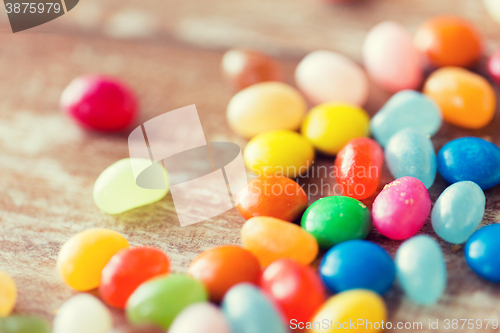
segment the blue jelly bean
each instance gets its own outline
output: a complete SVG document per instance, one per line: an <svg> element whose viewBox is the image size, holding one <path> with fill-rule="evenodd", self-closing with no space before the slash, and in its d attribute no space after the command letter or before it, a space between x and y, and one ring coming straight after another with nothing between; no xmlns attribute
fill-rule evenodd
<svg viewBox="0 0 500 333"><path fill-rule="evenodd" d="M231 328L231 333L288 333L287 328L281 318L279 313L269 299L262 294L255 286L247 283L243 283L235 286L228 291L225 296L222 303L222 310Z"/></svg>
<svg viewBox="0 0 500 333"><path fill-rule="evenodd" d="M324 257L320 265L320 275L325 285L331 292L336 293L352 289L368 289L383 294L389 290L395 279L396 272L395 265L392 259L386 251L378 245L368 241L360 240L351 240L339 244L329 250Z"/></svg>
<svg viewBox="0 0 500 333"><path fill-rule="evenodd" d="M468 180L476 183L484 190L492 187L500 183L500 149L495 145L485 140L474 137L466 137L453 140L444 145L438 153L437 160L438 170L441 176L449 183L454 183L460 181Z"/></svg>
<svg viewBox="0 0 500 333"><path fill-rule="evenodd" d="M391 137L401 130L407 128L411 128L430 136L434 135L440 129L442 122L442 117L441 112L436 103L426 96L418 92L410 90L404 90L393 95L389 100L372 119L370 123L370 128L374 137L381 146L385 147L388 143Z"/></svg>
<svg viewBox="0 0 500 333"><path fill-rule="evenodd" d="M445 290L447 277L446 266L441 248L435 240L428 236L424 235L420 235L412 238L404 242L400 247L397 252L395 261L397 270L397 278L406 295L413 301L419 304L428 305L436 303L439 299Z"/></svg>
<svg viewBox="0 0 500 333"><path fill-rule="evenodd" d="M434 182L437 170L436 156L433 145L430 139L427 135L413 129L404 129L395 134L390 140L385 150L385 157L387 165L392 174L395 178L399 178L407 176L411 176L418 179L424 184L426 188L430 188Z"/></svg>
<svg viewBox="0 0 500 333"><path fill-rule="evenodd" d="M484 227L476 231L468 240L465 247L465 257L468 265L474 272L483 278L491 282L500 283L500 224L492 224Z"/></svg>
<svg viewBox="0 0 500 333"><path fill-rule="evenodd" d="M475 183L468 181L462 181L451 185L439 196L433 208L431 216L432 225L437 235L446 241L455 244L460 244L466 242L468 238L472 235L482 221L485 210L485 196L483 190Z"/></svg>

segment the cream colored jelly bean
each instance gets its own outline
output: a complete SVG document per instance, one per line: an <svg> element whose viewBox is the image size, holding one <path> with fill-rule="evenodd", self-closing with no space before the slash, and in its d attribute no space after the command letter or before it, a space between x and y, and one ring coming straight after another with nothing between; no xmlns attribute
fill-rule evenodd
<svg viewBox="0 0 500 333"><path fill-rule="evenodd" d="M60 307L54 320L54 333L108 333L112 328L112 318L110 313L106 306L98 299L92 295L83 293L72 297Z"/></svg>

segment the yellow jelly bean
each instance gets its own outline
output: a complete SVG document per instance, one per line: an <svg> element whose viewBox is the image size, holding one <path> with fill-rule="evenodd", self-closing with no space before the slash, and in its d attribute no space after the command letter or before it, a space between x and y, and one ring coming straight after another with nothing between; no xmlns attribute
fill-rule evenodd
<svg viewBox="0 0 500 333"><path fill-rule="evenodd" d="M283 258L291 258L301 264L306 265L310 264L316 257L318 253L318 244L315 238L302 228L290 222L270 217L259 216L250 219L242 226L241 235L243 247L247 249L255 255L262 266L267 266L275 260Z"/></svg>
<svg viewBox="0 0 500 333"><path fill-rule="evenodd" d="M296 89L284 83L278 82L263 82L251 86L234 95L227 108L227 117L229 125L235 133L244 137L249 138L266 131L283 129L294 130L298 129L306 110L306 104L304 99Z"/></svg>
<svg viewBox="0 0 500 333"><path fill-rule="evenodd" d="M251 139L245 148L243 156L247 167L259 175L264 175L268 176L275 175L280 175L293 178L305 173L312 164L314 157L314 150L304 137L295 132L287 130L280 130L276 131L271 131L260 134Z"/></svg>
<svg viewBox="0 0 500 333"><path fill-rule="evenodd" d="M309 324L308 332L313 333L328 333L342 331L340 332L373 333L383 331L386 326L387 312L385 304L382 298L373 291L361 289L355 289L342 292L328 299L318 311ZM321 325L327 322L327 327Z"/></svg>
<svg viewBox="0 0 500 333"><path fill-rule="evenodd" d="M4 272L0 271L0 317L4 317L8 316L11 312L15 304L17 296L17 289L14 281L9 275Z"/></svg>
<svg viewBox="0 0 500 333"><path fill-rule="evenodd" d="M129 247L127 240L121 235L114 231L106 229L90 229L81 232L73 236L62 246L57 259L57 269L63 281L72 288L79 291L88 291L96 288L100 285L101 272L112 256L120 250Z"/></svg>
<svg viewBox="0 0 500 333"><path fill-rule="evenodd" d="M301 132L314 147L323 153L330 155L335 155L351 140L355 138L368 136L369 132L369 116L364 110L356 106L347 104L331 103L325 103L315 107L309 112L301 126Z"/></svg>

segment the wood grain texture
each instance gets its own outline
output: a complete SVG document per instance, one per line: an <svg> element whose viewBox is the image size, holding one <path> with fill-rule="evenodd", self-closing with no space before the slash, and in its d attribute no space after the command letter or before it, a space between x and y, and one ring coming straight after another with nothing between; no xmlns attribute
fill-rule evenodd
<svg viewBox="0 0 500 333"><path fill-rule="evenodd" d="M457 14L475 21L487 38L489 48L500 44L500 28L487 17L480 0L381 0L365 1L343 6L328 5L309 0L222 0L184 1L82 0L76 8L58 20L23 33L11 34L3 10L0 19L0 144L0 268L13 276L19 288L19 298L14 312L42 315L51 320L58 307L74 293L60 281L55 270L55 263L60 246L73 234L91 227L111 228L125 235L132 245L156 246L166 251L171 258L173 271L185 271L190 261L203 250L222 244L240 244L239 231L244 221L234 209L209 221L185 228L180 228L170 195L158 203L117 216L109 216L99 211L92 200L93 183L102 170L117 160L128 156L127 133L107 135L82 131L59 111L58 102L62 90L76 76L87 73L107 73L121 77L137 91L141 105L141 123L157 115L190 104L196 105L208 141L232 141L243 147L246 142L230 131L225 120L225 109L233 92L223 81L218 70L224 49L234 46L258 47L279 57L284 66L290 83L296 64L305 53L320 48L334 49L359 59L362 40L371 25L385 19L395 19L413 30L425 19L435 14ZM397 285L385 296L390 310L390 321L422 321L427 328L428 320L443 319L500 319L500 287L482 280L472 273L465 263L462 250L454 251L449 244L441 242L449 269L449 281L445 296L436 306L420 307L406 300ZM466 130L445 124L433 139L436 150L451 139L467 135L481 136L500 146L500 116L496 113L493 123L480 130ZM500 189L496 187L486 191L487 203L484 225L500 221ZM371 114L375 113L390 95L372 85L367 110ZM389 240L373 231L368 238L381 244L393 255L400 243ZM447 185L439 176L430 192L433 202ZM122 312L113 310L116 326L128 326ZM331 165L334 159L318 156L318 165ZM420 231L435 236L429 223ZM383 183L393 179L384 168ZM313 178L305 183L321 184L321 179ZM484 74L484 61L475 68ZM372 198L364 201L370 206Z"/></svg>

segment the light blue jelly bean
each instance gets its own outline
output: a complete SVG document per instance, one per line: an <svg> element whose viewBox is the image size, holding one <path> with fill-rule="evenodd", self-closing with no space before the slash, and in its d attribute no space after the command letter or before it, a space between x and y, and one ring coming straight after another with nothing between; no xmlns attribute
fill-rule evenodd
<svg viewBox="0 0 500 333"><path fill-rule="evenodd" d="M389 100L372 119L370 123L370 128L373 135L376 140L381 146L385 147L388 143L391 137L401 130L407 128L411 128L430 136L434 135L440 129L442 122L442 117L441 112L436 103L426 96L418 92L411 90L404 90L393 95Z"/></svg>
<svg viewBox="0 0 500 333"><path fill-rule="evenodd" d="M436 156L433 145L430 139L427 135L412 129L404 129L396 134L390 139L385 151L385 157L387 165L392 174L395 178L399 178L407 176L411 176L418 179L424 184L427 189L433 185L437 171L437 165Z"/></svg>
<svg viewBox="0 0 500 333"><path fill-rule="evenodd" d="M446 266L441 248L435 240L428 236L424 235L420 235L409 239L402 244L397 252L395 261L397 270L397 278L406 295L413 301L419 304L426 305L434 304L439 300L445 289L447 277Z"/></svg>
<svg viewBox="0 0 500 333"><path fill-rule="evenodd" d="M273 305L270 300L266 297L254 286L246 283L242 283L235 286L228 291L225 296L222 303L222 310L230 325L231 329L231 333L288 333L287 329L278 310Z"/></svg>
<svg viewBox="0 0 500 333"><path fill-rule="evenodd" d="M482 221L485 210L485 196L483 191L476 183L469 181L461 181L450 186L440 195L435 204L431 215L432 225L436 233L443 239L448 242L455 244L460 244L466 242L468 238L472 235Z"/></svg>

